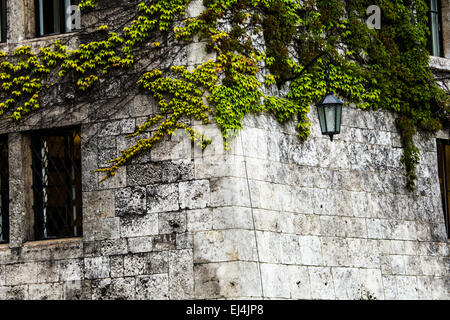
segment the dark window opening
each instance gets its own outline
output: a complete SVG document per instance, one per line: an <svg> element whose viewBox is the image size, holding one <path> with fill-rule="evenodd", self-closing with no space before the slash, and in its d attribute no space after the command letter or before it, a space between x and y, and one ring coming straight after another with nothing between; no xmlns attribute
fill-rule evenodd
<svg viewBox="0 0 450 320"><path fill-rule="evenodd" d="M6 13L7 11L6 0L0 0L0 42L6 42L7 40L7 17Z"/></svg>
<svg viewBox="0 0 450 320"><path fill-rule="evenodd" d="M81 138L79 129L69 129L32 135L33 182L35 223L35 240L78 237L82 236L82 214L81 159Z"/></svg>
<svg viewBox="0 0 450 320"><path fill-rule="evenodd" d="M36 16L36 25L37 35L40 36L65 33L76 30L76 27L73 22L72 16L74 12L71 7L79 4L79 0L35 0Z"/></svg>
<svg viewBox="0 0 450 320"><path fill-rule="evenodd" d="M428 4L430 9L428 18L429 20L429 25L430 33L428 41L428 50L432 56L444 57L443 50L443 46L442 23L442 19L441 0L429 0Z"/></svg>
<svg viewBox="0 0 450 320"><path fill-rule="evenodd" d="M439 179L442 199L442 203L444 211L445 223L448 237L450 238L450 209L449 205L450 195L450 140L437 140L438 158L438 163Z"/></svg>
<svg viewBox="0 0 450 320"><path fill-rule="evenodd" d="M1 136L0 139L0 243L7 243L9 240L9 175L8 152L8 141L7 136Z"/></svg>

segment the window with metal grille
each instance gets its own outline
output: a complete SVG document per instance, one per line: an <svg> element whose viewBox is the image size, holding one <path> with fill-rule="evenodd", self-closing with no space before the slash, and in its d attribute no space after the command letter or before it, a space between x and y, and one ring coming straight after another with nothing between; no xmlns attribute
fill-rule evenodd
<svg viewBox="0 0 450 320"><path fill-rule="evenodd" d="M438 164L439 178L441 191L442 201L444 212L445 221L447 232L448 237L450 238L450 208L449 204L450 196L450 140L437 140L438 158Z"/></svg>
<svg viewBox="0 0 450 320"><path fill-rule="evenodd" d="M0 139L0 243L7 243L9 240L9 176L8 153L8 141L7 136L1 136Z"/></svg>
<svg viewBox="0 0 450 320"><path fill-rule="evenodd" d="M6 0L0 0L0 42L6 42L7 38L7 19L6 15L7 9L6 4Z"/></svg>
<svg viewBox="0 0 450 320"><path fill-rule="evenodd" d="M430 34L428 43L428 47L430 54L434 56L443 57L443 46L442 23L442 19L441 0L429 0L429 24Z"/></svg>
<svg viewBox="0 0 450 320"><path fill-rule="evenodd" d="M42 36L70 32L76 29L72 17L74 13L71 6L76 6L79 4L79 0L35 0L36 16L36 28L38 36Z"/></svg>
<svg viewBox="0 0 450 320"><path fill-rule="evenodd" d="M78 237L82 236L82 211L81 178L81 138L79 129L68 129L52 132L33 134L31 139L32 145L32 159L34 203L33 207L35 215L35 240Z"/></svg>

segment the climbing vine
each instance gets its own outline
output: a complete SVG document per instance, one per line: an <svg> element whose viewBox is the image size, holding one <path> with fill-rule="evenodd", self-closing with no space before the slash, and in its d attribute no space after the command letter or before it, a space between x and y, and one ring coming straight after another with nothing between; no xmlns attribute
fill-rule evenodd
<svg viewBox="0 0 450 320"><path fill-rule="evenodd" d="M136 85L155 98L161 111L160 115L150 117L132 136L137 136L156 126L150 137L141 139L110 162L110 167L97 170L109 177L136 155L150 149L163 138L171 135L178 129L186 130L193 141L205 148L211 141L197 132L183 120L193 118L206 124L215 121L222 132L226 149L231 135L242 129L242 120L248 113L261 112L272 113L281 124L297 116L299 138L303 141L309 137L310 127L307 115L310 107L326 93L327 87L347 101L355 103L359 108L370 110L380 108L398 113L397 125L401 133L404 150L402 161L407 172L408 187L414 190L419 151L412 141L418 129L433 131L448 125L449 102L446 95L436 84L428 67L427 36L427 6L424 0L378 0L383 16L382 30L370 30L366 24L366 9L374 1L308 0L203 0L204 10L199 16L185 18L185 11L191 0L156 0L139 3L137 16L124 29L113 32L105 25L98 28L101 40L80 44L76 50L69 50L59 41L34 53L27 47L17 48L12 54L0 53L0 112L18 121L25 115L40 108L40 94L51 87L61 78L75 79L79 91L87 91L113 70L127 69L136 65L136 53L144 46L158 53L166 44L156 40L170 37L181 46L199 40L205 42L207 52L214 53L214 58L192 69L176 65L144 72ZM79 5L81 10L95 8L95 0L82 0Z"/></svg>

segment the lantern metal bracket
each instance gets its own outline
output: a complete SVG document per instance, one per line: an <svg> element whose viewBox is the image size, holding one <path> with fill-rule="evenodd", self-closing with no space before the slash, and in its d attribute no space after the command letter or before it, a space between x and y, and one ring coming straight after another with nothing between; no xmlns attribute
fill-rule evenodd
<svg viewBox="0 0 450 320"><path fill-rule="evenodd" d="M316 58L316 60L325 55L328 55L329 61L324 61L326 81L326 93L324 98L318 103L316 105L318 109L319 123L323 134L329 136L332 142L335 134L339 134L340 130L342 113L342 105L344 104L342 101L331 94L330 85L329 64L334 61L332 55L328 52L324 52L323 54Z"/></svg>

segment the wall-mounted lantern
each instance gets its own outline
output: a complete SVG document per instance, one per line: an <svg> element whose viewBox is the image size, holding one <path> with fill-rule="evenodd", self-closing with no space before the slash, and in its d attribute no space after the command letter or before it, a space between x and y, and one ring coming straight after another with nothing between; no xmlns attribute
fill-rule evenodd
<svg viewBox="0 0 450 320"><path fill-rule="evenodd" d="M333 140L333 136L340 133L341 126L342 112L342 107L344 103L340 100L332 95L328 95L316 105L317 107L319 119L321 130L323 135L329 135L332 142Z"/></svg>
<svg viewBox="0 0 450 320"><path fill-rule="evenodd" d="M330 93L330 81L329 72L330 68L329 63L333 61L333 56L327 52L323 54L329 55L329 62L325 62L324 65L326 72L326 93L325 97L320 102L316 104L322 133L324 135L329 135L332 142L333 140L333 136L340 133L341 128L342 110L342 106L345 104L341 100L337 98Z"/></svg>

